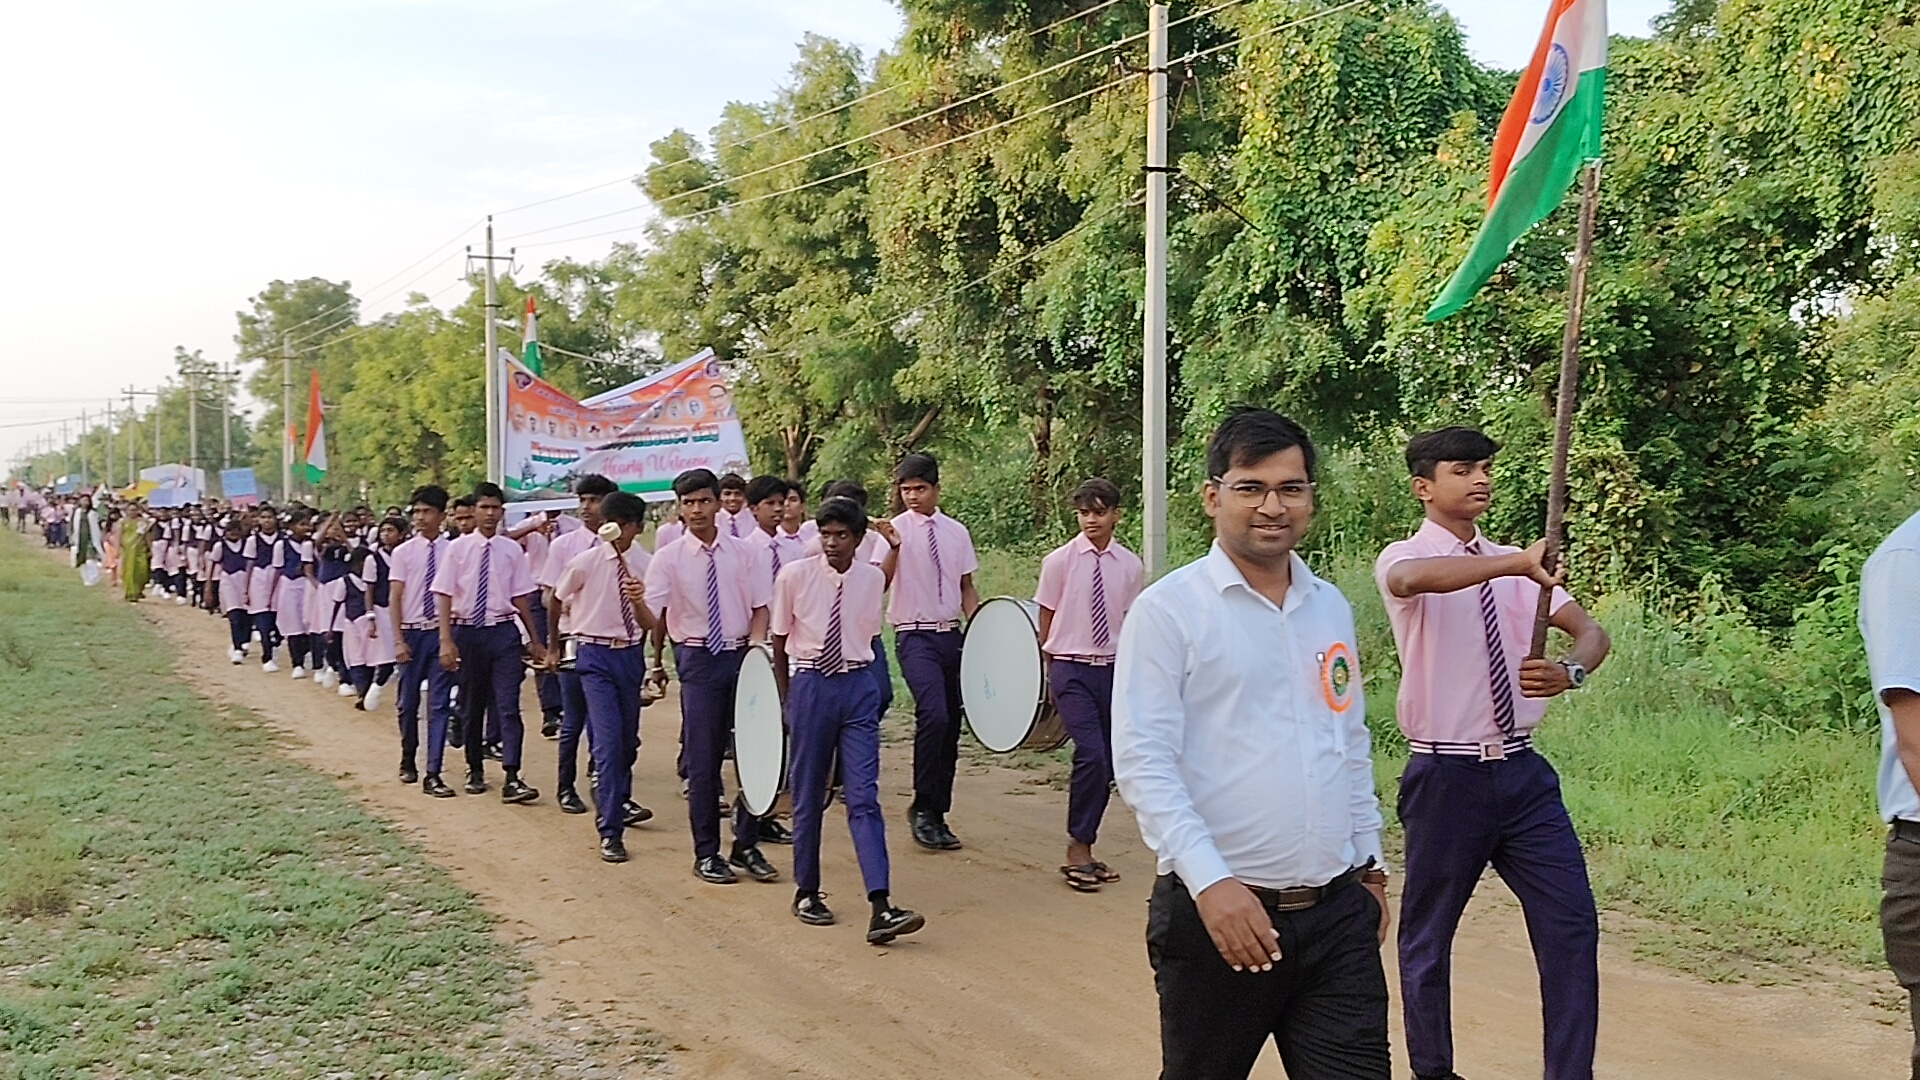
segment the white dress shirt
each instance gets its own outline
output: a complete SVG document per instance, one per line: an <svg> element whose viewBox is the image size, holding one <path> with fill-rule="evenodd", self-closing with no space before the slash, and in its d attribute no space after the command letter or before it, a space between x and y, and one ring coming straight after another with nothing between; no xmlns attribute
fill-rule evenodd
<svg viewBox="0 0 1920 1080"><path fill-rule="evenodd" d="M1226 877L1273 889L1322 884L1371 858L1380 859L1382 820L1375 791L1351 611L1345 597L1293 555L1291 585L1280 607L1256 592L1216 543L1208 555L1165 576L1137 598L1120 633L1113 704L1113 753L1120 794L1135 812L1143 839L1158 857L1158 873L1176 873L1193 895Z"/></svg>
<svg viewBox="0 0 1920 1080"><path fill-rule="evenodd" d="M1881 753L1876 786L1882 820L1920 820L1920 799L1897 753L1893 717L1883 698L1888 691L1902 689L1920 692L1920 514L1913 515L1887 538L1867 561L1861 575L1859 626L1866 648L1872 688L1881 723Z"/></svg>

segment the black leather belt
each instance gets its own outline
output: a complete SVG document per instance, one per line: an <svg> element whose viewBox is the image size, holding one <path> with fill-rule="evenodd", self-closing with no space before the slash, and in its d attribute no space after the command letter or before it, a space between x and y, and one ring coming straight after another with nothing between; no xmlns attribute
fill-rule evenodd
<svg viewBox="0 0 1920 1080"><path fill-rule="evenodd" d="M1920 821L1896 818L1891 824L1891 831L1893 838L1912 843L1920 844Z"/></svg>
<svg viewBox="0 0 1920 1080"><path fill-rule="evenodd" d="M1358 880L1365 867L1354 867L1343 873L1321 886L1302 886L1283 889L1275 889L1252 885L1245 886L1264 907L1273 912L1293 912L1311 909L1340 889ZM1177 874L1173 880L1180 882ZM1185 888L1184 882L1179 883Z"/></svg>

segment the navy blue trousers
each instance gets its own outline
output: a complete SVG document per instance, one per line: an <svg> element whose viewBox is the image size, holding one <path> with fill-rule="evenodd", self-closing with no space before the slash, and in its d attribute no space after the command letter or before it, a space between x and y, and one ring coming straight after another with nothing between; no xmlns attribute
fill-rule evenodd
<svg viewBox="0 0 1920 1080"><path fill-rule="evenodd" d="M704 648L674 645L677 674L681 685L682 753L688 784L689 816L696 861L720 853L720 800L722 761L733 734L736 684L745 649L736 649L715 655ZM734 814L734 837L737 845L752 846L757 842L758 821L738 802Z"/></svg>
<svg viewBox="0 0 1920 1080"><path fill-rule="evenodd" d="M820 843L830 775L837 752L851 836L867 893L889 889L889 862L878 795L880 741L879 726L879 695L866 669L828 677L807 669L794 673L785 705L791 741L790 786L793 804L794 873L797 889L818 892L820 885Z"/></svg>
<svg viewBox="0 0 1920 1080"><path fill-rule="evenodd" d="M914 698L916 719L913 766L914 798L912 809L942 815L950 812L961 728L960 658L963 635L957 631L906 631L896 634L896 645L901 672Z"/></svg>
<svg viewBox="0 0 1920 1080"><path fill-rule="evenodd" d="M883 635L874 635L871 644L873 660L866 670L873 675L879 696L878 715L883 719L891 706L893 699L893 689L887 653L884 644Z"/></svg>
<svg viewBox="0 0 1920 1080"><path fill-rule="evenodd" d="M577 678L586 704L588 741L595 768L596 825L602 838L619 838L623 832L623 811L632 793L632 767L638 752L642 685L646 672L644 649L638 645L621 649L581 642L576 663Z"/></svg>
<svg viewBox="0 0 1920 1080"><path fill-rule="evenodd" d="M574 788L578 770L578 747L583 735L588 732L588 704L581 685L577 662L574 671L560 670L555 677L560 691L561 711L557 751L557 786L562 789ZM593 748L589 740L589 754Z"/></svg>
<svg viewBox="0 0 1920 1080"><path fill-rule="evenodd" d="M1056 659L1048 667L1050 693L1061 721L1075 745L1068 802L1068 834L1075 842L1093 845L1109 802L1114 774L1111 747L1113 668Z"/></svg>
<svg viewBox="0 0 1920 1080"><path fill-rule="evenodd" d="M262 648L262 663L273 660L275 647L280 641L277 625L277 616L272 610L251 614L252 628L260 637Z"/></svg>
<svg viewBox="0 0 1920 1080"><path fill-rule="evenodd" d="M1414 753L1401 780L1398 807L1407 838L1398 946L1409 1059L1416 1076L1445 1075L1454 1069L1450 987L1451 949L1458 922L1484 870L1491 865L1520 901L1542 986L1545 1080L1591 1080L1598 1022L1597 913L1580 845L1561 797L1559 778L1545 758L1528 749L1501 761Z"/></svg>
<svg viewBox="0 0 1920 1080"><path fill-rule="evenodd" d="M400 632L410 652L410 660L399 668L396 707L403 763L415 763L420 740L419 713L422 702L422 684L427 685L426 700L428 711L426 772L433 775L441 772L447 736L454 717L450 698L456 675L444 670L439 662L439 638L437 629L405 629Z"/></svg>
<svg viewBox="0 0 1920 1080"><path fill-rule="evenodd" d="M503 768L516 773L520 767L524 734L519 699L525 668L519 635L512 621L488 627L455 626L451 629L458 654L461 719L465 737L464 748L470 772L484 772L483 724L490 706L498 720Z"/></svg>
<svg viewBox="0 0 1920 1080"><path fill-rule="evenodd" d="M237 650L243 649L249 644L254 618L248 614L244 608L236 608L225 613L229 623L231 647Z"/></svg>
<svg viewBox="0 0 1920 1080"><path fill-rule="evenodd" d="M562 693L557 676L538 670L534 675L536 694L543 716L560 716L563 708ZM530 611L536 638L544 647L549 642L549 628L546 608L540 593L529 594Z"/></svg>

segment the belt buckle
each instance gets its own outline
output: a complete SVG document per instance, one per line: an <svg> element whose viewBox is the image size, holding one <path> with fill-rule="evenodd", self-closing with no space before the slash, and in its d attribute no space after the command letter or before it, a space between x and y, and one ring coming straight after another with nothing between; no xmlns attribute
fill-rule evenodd
<svg viewBox="0 0 1920 1080"><path fill-rule="evenodd" d="M1494 742L1488 743L1482 742L1480 746L1479 760L1483 762L1492 761L1506 761L1507 755L1504 742Z"/></svg>

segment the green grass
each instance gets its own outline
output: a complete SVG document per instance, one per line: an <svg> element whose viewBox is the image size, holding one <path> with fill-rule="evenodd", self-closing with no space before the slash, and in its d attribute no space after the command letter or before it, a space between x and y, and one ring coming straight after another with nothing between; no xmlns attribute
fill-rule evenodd
<svg viewBox="0 0 1920 1080"><path fill-rule="evenodd" d="M7 532L0 539L0 743L8 768L0 793L0 1078L78 1077L547 1076L564 1059L532 1030L521 958L493 935L490 917L417 850L365 814L320 775L276 757L271 739L243 713L220 712L169 676L166 649L135 612L102 589L83 591L72 576Z"/></svg>

